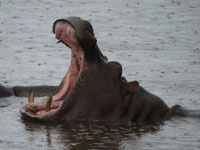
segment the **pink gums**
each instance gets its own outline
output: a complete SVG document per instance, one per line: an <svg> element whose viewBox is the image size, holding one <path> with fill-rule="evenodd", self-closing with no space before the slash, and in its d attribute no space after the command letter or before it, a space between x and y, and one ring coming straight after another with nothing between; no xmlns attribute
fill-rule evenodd
<svg viewBox="0 0 200 150"><path fill-rule="evenodd" d="M57 94L53 96L53 101L56 100L54 101L58 100L62 100L66 98L69 94L77 81L77 80L82 68L83 68L84 60L84 54L82 50L73 50L72 48L71 61L70 66L68 71L63 80L63 86L62 88Z"/></svg>

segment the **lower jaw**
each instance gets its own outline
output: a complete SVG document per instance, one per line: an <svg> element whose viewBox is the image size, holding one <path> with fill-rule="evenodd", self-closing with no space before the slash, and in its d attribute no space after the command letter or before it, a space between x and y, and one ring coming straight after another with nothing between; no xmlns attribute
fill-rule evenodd
<svg viewBox="0 0 200 150"><path fill-rule="evenodd" d="M45 106L47 102L43 101L43 109L35 110L27 109L26 106L22 108L21 112L22 114L26 114L31 117L38 118L45 117L43 116L48 116L49 114L53 114L59 110L62 105L63 101L67 100L68 97L73 89L73 88L78 80L79 77L83 68L83 66L85 66L84 58L84 54L82 50L81 49L75 50L72 50L71 57L71 61L69 69L67 76L64 79L63 87L64 89L61 88L60 92L54 95L53 96L50 108L52 108L48 111L46 111ZM81 61L81 62L78 60L79 58ZM66 81L65 79L66 78Z"/></svg>
<svg viewBox="0 0 200 150"><path fill-rule="evenodd" d="M46 110L45 108L47 107L48 100L44 100L44 101L38 103L44 103L42 104L43 108L41 109L35 109L35 111L33 106L31 109L31 107L27 109L27 107L26 106L21 109L21 113L24 115L26 115L32 118L39 118L37 119L44 118L46 116L52 115L56 113L60 108L61 107L63 102L67 100L68 97L73 89L73 88L78 80L79 77L82 70L82 69L76 74L78 75L70 76L69 78L69 82L67 83L64 82L63 84L68 85L68 88L62 93L61 94L59 98L57 99L53 99L52 97L51 107L50 105L51 109L47 111ZM55 96L54 94L53 98ZM66 77L67 79L67 76Z"/></svg>

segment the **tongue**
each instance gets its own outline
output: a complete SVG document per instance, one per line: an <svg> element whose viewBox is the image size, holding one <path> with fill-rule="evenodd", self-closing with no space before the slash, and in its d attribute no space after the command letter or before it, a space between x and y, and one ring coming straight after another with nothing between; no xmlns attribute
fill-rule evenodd
<svg viewBox="0 0 200 150"><path fill-rule="evenodd" d="M64 78L63 81L61 89L58 93L53 96L53 100L55 101L60 100L63 96L64 95L67 93L68 93L69 86L70 80L70 72L68 72Z"/></svg>

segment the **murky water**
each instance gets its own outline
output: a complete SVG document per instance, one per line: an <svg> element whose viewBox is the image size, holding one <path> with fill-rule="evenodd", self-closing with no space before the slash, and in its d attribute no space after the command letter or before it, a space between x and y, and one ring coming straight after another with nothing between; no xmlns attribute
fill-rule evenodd
<svg viewBox="0 0 200 150"><path fill-rule="evenodd" d="M0 0L0 83L7 86L22 85L58 85L66 72L70 59L70 51L60 44L56 44L56 40L51 32L52 23L57 19L67 16L79 16L91 21L97 38L99 47L109 60L119 61L123 67L123 75L129 80L138 80L142 86L163 98L168 105L180 104L187 109L196 110L200 110L200 8L200 0L194 0L103 0L78 0L74 1L64 0ZM51 124L43 124L23 122L20 117L19 109L28 102L26 98L9 97L0 99L0 150L15 149L25 150L28 149L67 149L71 150L98 149L153 150L157 149L162 150L195 150L200 149L200 118L174 118L171 120L155 124L146 124L138 126L134 124L122 124L103 122L72 121L63 123Z"/></svg>
<svg viewBox="0 0 200 150"><path fill-rule="evenodd" d="M0 150L15 149L25 150L28 149L56 149L60 150L65 149L73 150L102 149L118 149L129 150L136 149L140 150L143 149L147 150L152 149L152 150L159 149L165 150L174 149L178 150L182 149L187 150L195 150L200 149L200 119L188 118L175 118L169 121L158 123L136 125L130 123L124 124L120 124L109 122L105 122L71 121L62 123L50 124L46 124L29 122L25 122L20 119L19 108L28 102L26 98L21 98L11 97L0 101L0 107L1 111L0 120Z"/></svg>

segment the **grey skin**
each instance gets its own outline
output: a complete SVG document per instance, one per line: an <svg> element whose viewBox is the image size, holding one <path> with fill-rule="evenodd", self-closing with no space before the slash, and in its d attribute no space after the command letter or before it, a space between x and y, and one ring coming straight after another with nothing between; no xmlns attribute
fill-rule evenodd
<svg viewBox="0 0 200 150"><path fill-rule="evenodd" d="M50 86L45 85L41 86L25 86L27 87L21 86L14 86L12 89L15 96L20 97L27 97L29 93L32 89L34 90L34 94L36 97L40 97L48 95L53 95L53 93L55 93L58 87L59 86Z"/></svg>
<svg viewBox="0 0 200 150"><path fill-rule="evenodd" d="M7 97L13 95L13 93L12 89L11 89L0 84L0 98L3 97Z"/></svg>
<svg viewBox="0 0 200 150"><path fill-rule="evenodd" d="M44 85L40 86L18 86L10 87L6 87L0 84L0 98L12 96L13 95L19 97L27 97L29 93L32 89L34 90L34 94L36 97L40 97L48 95L53 95L51 94L55 93L58 88L58 86L48 86Z"/></svg>
<svg viewBox="0 0 200 150"><path fill-rule="evenodd" d="M85 60L87 63L87 67L83 68L77 82L76 83L68 97L64 100L60 108L54 113L41 117L27 113L23 107L21 110L22 118L26 120L33 121L54 121L77 120L98 120L120 122L126 122L131 121L135 122L152 121L164 120L169 118L174 115L185 116L186 112L182 108L180 105L176 105L170 108L166 105L162 99L155 95L150 93L143 88L137 81L128 82L122 75L122 66L117 62L108 62L107 58L102 54L97 45L97 41L93 33L92 25L89 22L77 17L71 17L69 18L56 20L53 26L53 31L55 34L55 24L60 21L66 22L72 26L75 29L77 37L76 37L78 42L82 49L85 55ZM63 86L62 81L57 91ZM18 91L21 89L18 86ZM16 92L20 95L20 92Z"/></svg>

